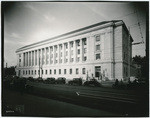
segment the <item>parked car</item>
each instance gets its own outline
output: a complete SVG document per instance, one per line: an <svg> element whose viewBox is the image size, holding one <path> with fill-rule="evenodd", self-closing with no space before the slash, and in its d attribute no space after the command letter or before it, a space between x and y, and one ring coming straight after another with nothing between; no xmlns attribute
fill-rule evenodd
<svg viewBox="0 0 150 118"><path fill-rule="evenodd" d="M85 81L83 85L86 86L96 86L100 87L102 85L95 79L90 79L89 81Z"/></svg>
<svg viewBox="0 0 150 118"><path fill-rule="evenodd" d="M49 78L47 78L44 82L44 83L49 84L55 84L55 78L53 77Z"/></svg>
<svg viewBox="0 0 150 118"><path fill-rule="evenodd" d="M71 80L67 83L70 85L82 85L82 78L73 78L73 80Z"/></svg>
<svg viewBox="0 0 150 118"><path fill-rule="evenodd" d="M43 79L40 77L39 76L36 80L36 82L43 82Z"/></svg>
<svg viewBox="0 0 150 118"><path fill-rule="evenodd" d="M61 77L57 78L57 79L55 83L58 84L65 84L66 82L66 78L64 77Z"/></svg>
<svg viewBox="0 0 150 118"><path fill-rule="evenodd" d="M34 82L34 81L33 77L28 77L27 80L28 81Z"/></svg>

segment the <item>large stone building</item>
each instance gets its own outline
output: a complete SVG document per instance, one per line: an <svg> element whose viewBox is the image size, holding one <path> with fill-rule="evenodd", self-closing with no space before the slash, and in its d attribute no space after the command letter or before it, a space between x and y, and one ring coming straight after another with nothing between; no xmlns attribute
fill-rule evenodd
<svg viewBox="0 0 150 118"><path fill-rule="evenodd" d="M122 20L118 20L116 21L106 21L102 22L86 27L58 36L29 45L23 47L16 50L17 56L17 65L16 72L18 76L25 77L31 77L36 78L41 77L45 79L49 77L64 77L67 79L78 78L80 77L84 79L95 77L97 79L110 79L108 80L117 79L125 79L130 77L130 69L132 58L132 44L133 40L129 33L128 29Z"/></svg>

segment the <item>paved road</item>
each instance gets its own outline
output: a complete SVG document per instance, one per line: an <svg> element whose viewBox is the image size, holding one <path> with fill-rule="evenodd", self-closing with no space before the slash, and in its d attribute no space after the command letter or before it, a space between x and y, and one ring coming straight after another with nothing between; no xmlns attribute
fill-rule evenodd
<svg viewBox="0 0 150 118"><path fill-rule="evenodd" d="M54 100L42 97L40 97L28 94L24 94L22 95L18 92L7 90L5 90L3 96L3 105L9 107L4 110L4 114L2 115L11 115L28 116L49 116L53 117L66 116L120 116L120 114L117 114L101 110L94 109L85 107L72 104L64 102ZM14 111L17 107L19 109L18 112L19 113L14 114L9 112L14 112Z"/></svg>
<svg viewBox="0 0 150 118"><path fill-rule="evenodd" d="M112 113L117 114L120 116L147 116L147 109L146 104L148 104L145 98L147 98L146 95L146 93L144 91L136 92L132 90L119 90L107 88L95 87L76 86L62 85L45 84L41 83L32 82L28 82L28 84L33 86L33 91L29 91L28 93L33 96L33 95L42 99L47 99L52 100L63 103L63 106L62 104L57 106L63 107L66 103L66 105L69 104L76 105L85 108L93 109L97 110L106 111L109 113ZM98 114L93 115L95 116L102 116L106 114ZM86 114L82 114L82 112L79 116L83 116ZM69 107L70 110L73 108ZM93 116L92 111L91 113L92 115L90 116ZM54 108L54 113L56 112ZM59 113L61 111L60 109Z"/></svg>
<svg viewBox="0 0 150 118"><path fill-rule="evenodd" d="M147 104L145 99L146 97L144 92L137 92L130 90L118 90L105 88L95 87L76 86L62 85L45 84L41 83L35 83L31 82L27 84L29 84L34 86L34 90L32 93L32 94L49 98L61 101L88 107L93 108L104 110L116 113L119 113L124 116L126 115L133 116L141 116L145 115L146 109L145 104Z"/></svg>

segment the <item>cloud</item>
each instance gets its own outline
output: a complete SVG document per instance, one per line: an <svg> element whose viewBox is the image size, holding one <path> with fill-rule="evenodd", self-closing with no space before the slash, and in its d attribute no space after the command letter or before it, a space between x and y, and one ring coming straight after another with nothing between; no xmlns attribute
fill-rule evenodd
<svg viewBox="0 0 150 118"><path fill-rule="evenodd" d="M13 32L14 33L11 33L9 37L16 38L18 39L22 37L18 34Z"/></svg>
<svg viewBox="0 0 150 118"><path fill-rule="evenodd" d="M32 5L30 3L26 3L25 5L24 3L24 7L33 11L38 11L38 9L37 9Z"/></svg>
<svg viewBox="0 0 150 118"><path fill-rule="evenodd" d="M55 17L50 15L44 14L43 17L44 15L44 20L49 22L53 22L56 18Z"/></svg>

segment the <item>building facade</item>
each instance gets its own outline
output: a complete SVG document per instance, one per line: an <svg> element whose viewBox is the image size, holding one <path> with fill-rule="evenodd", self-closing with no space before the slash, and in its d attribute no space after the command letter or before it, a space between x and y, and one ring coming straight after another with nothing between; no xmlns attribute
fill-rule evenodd
<svg viewBox="0 0 150 118"><path fill-rule="evenodd" d="M95 78L100 80L104 80L109 79L109 80L118 79L125 79L130 77L130 69L132 58L132 42L133 40L129 33L129 32L125 25L123 21L119 20L117 21L106 21L86 27L49 39L29 45L23 47L16 50L17 58L17 66L16 70L17 76L24 77L31 77L36 78L41 77L45 79L49 77L54 77L56 78L61 77L65 77L67 80L80 77L84 80L91 78Z"/></svg>

